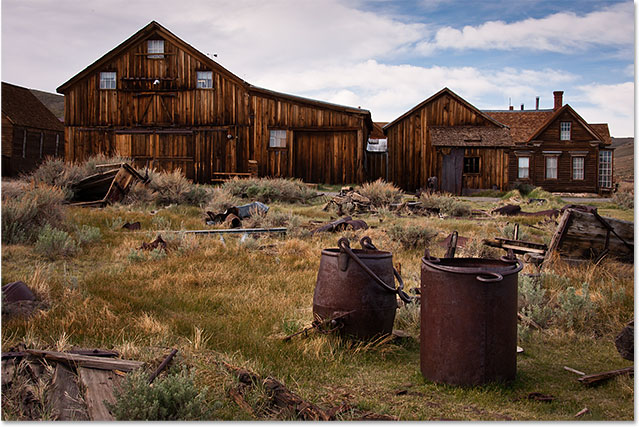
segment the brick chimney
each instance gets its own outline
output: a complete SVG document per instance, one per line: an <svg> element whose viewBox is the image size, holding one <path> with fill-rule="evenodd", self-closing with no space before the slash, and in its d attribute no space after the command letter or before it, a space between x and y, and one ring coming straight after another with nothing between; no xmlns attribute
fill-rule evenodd
<svg viewBox="0 0 639 427"><path fill-rule="evenodd" d="M513 110L514 108L514 106L510 105L509 108L509 110Z"/></svg>
<svg viewBox="0 0 639 427"><path fill-rule="evenodd" d="M539 110L539 104L540 98L538 95L536 98L536 106L535 110Z"/></svg>
<svg viewBox="0 0 639 427"><path fill-rule="evenodd" d="M553 111L557 111L559 109L563 106L563 91L555 91L553 92L554 98L554 106Z"/></svg>
<svg viewBox="0 0 639 427"><path fill-rule="evenodd" d="M524 105L522 102L521 107L522 112L524 109Z"/></svg>

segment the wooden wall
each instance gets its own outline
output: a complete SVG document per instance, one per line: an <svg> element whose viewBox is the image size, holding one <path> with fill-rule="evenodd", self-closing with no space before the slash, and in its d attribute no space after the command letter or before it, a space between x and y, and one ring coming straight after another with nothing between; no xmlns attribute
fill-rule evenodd
<svg viewBox="0 0 639 427"><path fill-rule="evenodd" d="M598 167L599 147L590 145L594 138L576 119L570 112L566 111L561 115L543 132L536 138L535 144L541 143L541 146L526 146L513 151L517 151L531 151L530 170L530 178L526 180L518 179L518 162L514 152L510 156L510 162L509 173L511 177L511 186L517 183L528 183L535 186L540 186L548 191L581 192L598 192ZM557 179L546 179L545 158L542 151L559 151ZM571 152L587 152L585 157L584 180L573 180L572 173L572 157ZM560 141L560 124L563 120L571 122L571 141Z"/></svg>
<svg viewBox="0 0 639 427"><path fill-rule="evenodd" d="M388 153L380 152L366 152L366 181L372 182L380 178L386 181L387 179L387 159Z"/></svg>
<svg viewBox="0 0 639 427"><path fill-rule="evenodd" d="M51 130L44 130L19 126L13 126L9 121L3 122L2 135L2 176L14 176L20 173L27 173L35 169L48 157L56 157L64 158L65 154L64 135L62 132L58 132Z"/></svg>
<svg viewBox="0 0 639 427"><path fill-rule="evenodd" d="M464 157L478 157L480 162L479 173L475 174L462 173L462 190L471 190L492 189L494 186L501 191L508 189L509 173L509 149L502 148L482 147L469 147L464 149ZM441 175L443 158L447 150L446 148L437 148L437 161L438 181L441 185L442 179Z"/></svg>
<svg viewBox="0 0 639 427"><path fill-rule="evenodd" d="M427 179L431 176L437 176L441 170L437 164L437 154L431 143L428 126L466 126L470 125L487 126L495 125L460 102L454 97L444 93L389 127L385 129L388 140L390 180L404 190L412 191L426 187Z"/></svg>

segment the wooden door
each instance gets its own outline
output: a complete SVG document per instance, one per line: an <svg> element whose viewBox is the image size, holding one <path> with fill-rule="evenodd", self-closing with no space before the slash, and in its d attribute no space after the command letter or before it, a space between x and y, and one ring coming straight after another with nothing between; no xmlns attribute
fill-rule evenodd
<svg viewBox="0 0 639 427"><path fill-rule="evenodd" d="M301 179L306 182L315 183L326 183L330 182L332 160L331 150L333 137L333 132L323 132L316 131L312 132L295 132L293 151L293 164L292 166L293 176Z"/></svg>
<svg viewBox="0 0 639 427"><path fill-rule="evenodd" d="M464 148L450 148L450 153L443 153L440 187L442 192L447 192L453 194L460 195L462 191L462 178L463 170Z"/></svg>
<svg viewBox="0 0 639 427"><path fill-rule="evenodd" d="M237 172L236 140L229 129L216 129L199 132L196 141L195 155L196 159L196 178L198 182L205 183L209 183L216 172ZM228 135L233 136L228 139Z"/></svg>
<svg viewBox="0 0 639 427"><path fill-rule="evenodd" d="M153 125L155 122L155 112L154 103L155 97L150 94L137 94L134 99L135 111L135 123L143 125Z"/></svg>

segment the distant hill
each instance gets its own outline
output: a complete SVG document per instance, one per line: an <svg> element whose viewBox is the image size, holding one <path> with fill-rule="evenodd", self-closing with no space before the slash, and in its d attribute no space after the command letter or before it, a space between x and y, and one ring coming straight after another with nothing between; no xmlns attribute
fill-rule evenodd
<svg viewBox="0 0 639 427"><path fill-rule="evenodd" d="M63 121L64 119L64 96L62 95L32 89L29 90L59 119Z"/></svg>
<svg viewBox="0 0 639 427"><path fill-rule="evenodd" d="M613 138L611 147L615 148L614 153L614 175L621 180L634 181L634 138L631 137L627 138Z"/></svg>

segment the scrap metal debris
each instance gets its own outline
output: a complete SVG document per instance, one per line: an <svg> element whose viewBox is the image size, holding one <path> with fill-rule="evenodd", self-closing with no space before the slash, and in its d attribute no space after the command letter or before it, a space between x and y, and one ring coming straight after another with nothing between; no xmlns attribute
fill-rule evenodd
<svg viewBox="0 0 639 427"><path fill-rule="evenodd" d="M325 206L322 210L327 211L331 209L336 209L338 216L346 215L357 212L362 213L369 212L371 209L371 200L352 188L353 187L343 187L338 195L334 196Z"/></svg>
<svg viewBox="0 0 639 427"><path fill-rule="evenodd" d="M206 212L207 215L206 224L211 225L233 222L231 228L241 227L241 220L257 214L260 215L266 215L269 210L268 206L258 201L253 202L245 205L231 207L227 209L222 213L216 213L209 211ZM228 219L229 215L233 218L229 221Z"/></svg>
<svg viewBox="0 0 639 427"><path fill-rule="evenodd" d="M12 302L23 301L27 300L30 301L34 301L36 298L34 294L24 282L20 281L16 281L2 286L3 302Z"/></svg>
<svg viewBox="0 0 639 427"><path fill-rule="evenodd" d="M46 302L39 299L23 281L17 281L2 286L2 316L3 320L8 320L15 317L29 317L38 309L46 309L48 306Z"/></svg>
<svg viewBox="0 0 639 427"><path fill-rule="evenodd" d="M353 220L351 216L346 216L329 223L322 226L312 231L312 235L318 232L336 232L343 231L348 229L353 230L358 230L362 229L365 230L369 228L368 224L362 220Z"/></svg>
<svg viewBox="0 0 639 427"><path fill-rule="evenodd" d="M535 212L528 212L522 211L519 205L508 204L501 207L492 210L491 213L500 215L509 216L541 216L553 218L558 216L560 211L556 209L552 209Z"/></svg>
<svg viewBox="0 0 639 427"><path fill-rule="evenodd" d="M624 359L632 361L634 360L634 319L628 323L620 333L616 336L615 341L615 345L619 353Z"/></svg>
<svg viewBox="0 0 639 427"><path fill-rule="evenodd" d="M140 230L141 229L141 225L139 221L137 222L132 223L126 222L122 227L122 229L126 229L130 231Z"/></svg>
<svg viewBox="0 0 639 427"><path fill-rule="evenodd" d="M149 243L143 242L141 246L137 249L151 251L159 248L160 249L166 250L167 248L167 242L162 239L161 235L158 235L155 240Z"/></svg>

